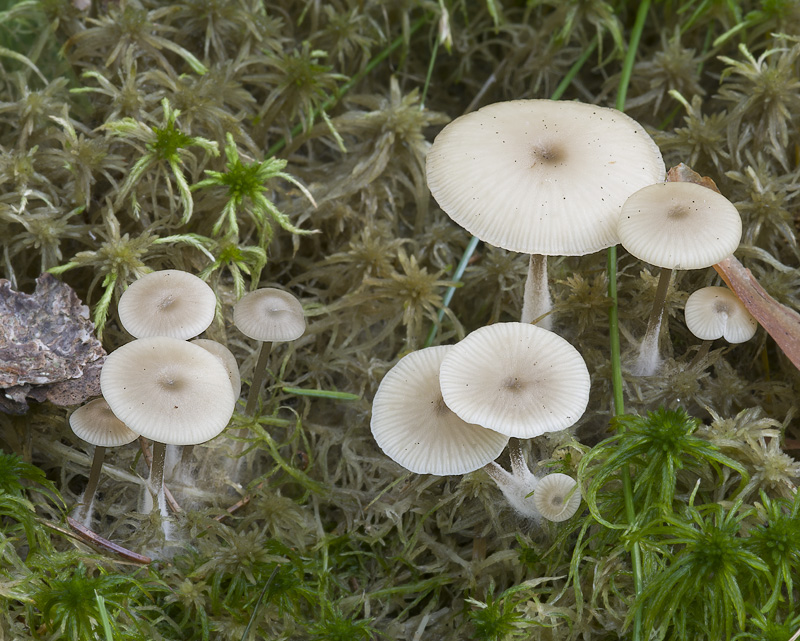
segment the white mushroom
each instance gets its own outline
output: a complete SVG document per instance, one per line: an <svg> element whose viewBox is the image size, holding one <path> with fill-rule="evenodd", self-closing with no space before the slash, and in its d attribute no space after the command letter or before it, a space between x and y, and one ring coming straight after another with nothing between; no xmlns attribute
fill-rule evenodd
<svg viewBox="0 0 800 641"><path fill-rule="evenodd" d="M440 384L445 404L465 421L477 424L510 436L529 438L548 432L562 430L574 424L583 415L589 399L590 377L584 360L575 348L562 338L550 331L525 323L498 323L474 331L454 346L444 357L440 370Z"/></svg>
<svg viewBox="0 0 800 641"><path fill-rule="evenodd" d="M645 187L634 194L623 205L619 221L619 235L621 243L633 256L662 268L648 325L640 350L636 368L641 375L653 375L660 364L658 344L667 292L672 271L676 269L697 269L711 266L732 254L738 246L742 232L741 218L737 210L725 197L710 189L694 183L682 182L666 182Z"/></svg>
<svg viewBox="0 0 800 641"><path fill-rule="evenodd" d="M553 473L540 478L533 496L534 505L538 511L545 519L556 522L567 520L577 512L581 502L581 493L576 481L570 476L559 473Z"/></svg>
<svg viewBox="0 0 800 641"><path fill-rule="evenodd" d="M441 362L452 346L438 346L418 350L403 357L383 378L373 401L371 425L372 434L381 450L396 462L412 472L440 475L461 474L478 469L499 456L508 441L508 436L462 420L445 404L439 386L438 375Z"/></svg>
<svg viewBox="0 0 800 641"><path fill-rule="evenodd" d="M164 336L185 340L198 335L207 329L213 320L216 308L216 297L212 289L203 281L195 275L179 270L163 270L149 273L130 285L120 298L118 309L121 324L133 336L137 338Z"/></svg>
<svg viewBox="0 0 800 641"><path fill-rule="evenodd" d="M492 104L454 120L438 134L427 156L427 179L430 190L441 208L458 224L482 240L496 246L532 255L521 321L528 322L550 310L545 256L589 254L618 243L616 225L620 208L627 197L640 188L664 179L665 167L659 149L641 125L620 111L578 102L542 100L515 100Z"/></svg>

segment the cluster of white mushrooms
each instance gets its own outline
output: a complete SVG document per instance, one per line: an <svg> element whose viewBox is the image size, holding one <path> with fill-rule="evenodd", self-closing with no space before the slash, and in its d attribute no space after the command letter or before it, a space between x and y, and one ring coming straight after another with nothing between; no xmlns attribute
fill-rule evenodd
<svg viewBox="0 0 800 641"><path fill-rule="evenodd" d="M78 515L87 525L91 518L91 507L106 447L124 445L142 436L153 441L152 461L147 486L153 505L163 516L167 515L164 487L166 445L184 446L183 464L188 461L192 446L209 441L219 435L228 425L241 391L241 380L237 360L223 344L207 339L188 340L204 332L211 324L216 314L217 298L211 288L197 276L178 270L164 270L147 274L129 286L120 299L118 308L120 323L135 339L112 352L106 359L100 377L102 397L75 410L70 417L70 424L76 435L95 446L95 457ZM305 324L301 305L291 295L268 287L245 295L233 309L237 326L245 335L260 341L291 340L304 332ZM247 406L251 414L263 382L267 358L259 358ZM262 344L261 353L270 353Z"/></svg>
<svg viewBox="0 0 800 641"><path fill-rule="evenodd" d="M427 156L427 184L442 209L457 223L486 243L531 255L520 323L502 323L477 330L455 346L430 348L409 354L386 374L373 403L372 431L385 453L414 473L461 474L484 466L516 509L531 516L566 519L579 507L580 494L573 479L561 474L546 483L532 475L517 448L511 448L511 474L493 462L511 436L527 438L573 425L583 413L588 399L589 376L581 356L567 342L548 331L553 325L545 257L586 255L621 243L631 255L662 268L651 319L632 370L641 375L654 375L661 362L658 345L667 290L672 270L707 268L735 252L741 238L742 224L736 208L715 190L694 183L667 181L661 151L639 123L616 110L576 102L518 100L493 104L454 120L437 136ZM685 309L689 329L705 340L723 335L744 341L755 331L756 323L731 291L714 287L713 299L691 298ZM406 405L409 398L420 398L410 416ZM533 491L534 507L523 499Z"/></svg>

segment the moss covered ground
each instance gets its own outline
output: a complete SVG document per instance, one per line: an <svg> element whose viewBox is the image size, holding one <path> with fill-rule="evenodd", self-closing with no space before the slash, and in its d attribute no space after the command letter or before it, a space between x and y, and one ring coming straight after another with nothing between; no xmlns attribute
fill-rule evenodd
<svg viewBox="0 0 800 641"><path fill-rule="evenodd" d="M158 515L140 511L147 468L136 443L109 451L90 530L151 562L114 553L69 526L66 519L85 487L92 451L68 429L69 408L33 401L25 414L0 416L0 640L443 640L764 639L786 641L800 629L800 502L797 498L799 372L762 328L748 343L732 346L716 340L705 354L683 324L683 307L690 292L721 281L713 269L679 272L668 290L663 364L655 376L637 377L632 368L654 296L657 270L620 250L610 270L606 253L550 259L555 329L582 353L593 379L588 410L573 428L519 443L534 472L563 472L579 479L585 500L575 516L561 523L536 523L514 512L484 470L448 477L411 474L382 454L369 432L371 401L383 376L404 354L431 344L452 344L479 326L519 319L527 257L471 240L434 202L425 181L425 156L435 135L453 118L495 101L555 97L620 108L647 127L670 166L683 162L714 181L743 217L743 237L736 255L778 303L800 309L797 232L800 171L800 3L795 1L409 0L278 1L242 0L24 0L0 5L0 276L27 293L45 270L69 284L88 306L107 352L131 340L118 322L116 303L127 286L150 270L180 269L202 276L218 295L218 313L206 336L227 345L237 358L247 390L258 348L232 325L232 306L247 290L270 286L292 291L303 303L309 326L301 339L274 347L267 384L253 419L243 414L243 400L224 435L193 450L189 475L166 480L178 506L168 541ZM621 356L611 357L610 336L620 336ZM609 285L616 285L619 306L610 310Z"/></svg>

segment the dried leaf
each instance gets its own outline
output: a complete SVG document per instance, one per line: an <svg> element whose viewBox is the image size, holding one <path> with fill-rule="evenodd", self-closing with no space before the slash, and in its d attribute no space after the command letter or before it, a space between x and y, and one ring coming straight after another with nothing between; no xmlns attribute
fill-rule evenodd
<svg viewBox="0 0 800 641"><path fill-rule="evenodd" d="M681 163L667 171L666 182L687 182L697 184L703 186L721 194L715 183L710 177L702 176L687 165Z"/></svg>
<svg viewBox="0 0 800 641"><path fill-rule="evenodd" d="M750 271L746 268L732 255L713 266L728 286L733 291L759 323L765 329L795 366L800 370L800 314L773 299L757 281Z"/></svg>

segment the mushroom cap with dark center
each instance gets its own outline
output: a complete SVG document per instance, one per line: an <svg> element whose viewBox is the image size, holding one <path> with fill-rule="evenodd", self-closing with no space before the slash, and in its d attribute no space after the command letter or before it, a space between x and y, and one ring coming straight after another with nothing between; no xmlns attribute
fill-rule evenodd
<svg viewBox="0 0 800 641"><path fill-rule="evenodd" d="M262 288L244 295L234 306L234 324L245 335L256 340L268 342L283 342L297 339L304 333L306 324L302 305L291 293L274 288Z"/></svg>
<svg viewBox="0 0 800 641"><path fill-rule="evenodd" d="M198 335L207 329L213 320L216 308L216 297L209 285L193 274L179 270L163 270L149 273L130 285L120 298L118 309L120 321L125 329L133 336L137 338L164 336L185 340Z"/></svg>
<svg viewBox="0 0 800 641"><path fill-rule="evenodd" d="M741 217L733 204L717 192L697 184L685 182L667 182L648 186L636 192L623 204L618 227L620 242L630 254L650 264L669 269L696 269L708 267L731 255L738 247L742 233Z"/></svg>
<svg viewBox="0 0 800 641"><path fill-rule="evenodd" d="M732 291L724 287L705 287L692 293L686 301L685 310L685 318L688 329L697 337L703 340L712 340L724 337L729 343L738 343L747 341L754 335L758 327L758 323L743 304Z"/></svg>
<svg viewBox="0 0 800 641"><path fill-rule="evenodd" d="M458 224L482 240L496 246L523 253L549 255L584 255L618 243L616 225L621 205L632 193L645 186L665 179L665 166L659 149L641 125L620 111L578 102L542 100L515 100L492 104L454 120L438 134L427 156L427 177L430 190L441 208Z"/></svg>
<svg viewBox="0 0 800 641"><path fill-rule="evenodd" d="M581 502L581 493L576 481L570 476L560 473L553 473L540 478L536 487L533 498L536 509L545 519L556 522L567 520L577 512Z"/></svg>
<svg viewBox="0 0 800 641"><path fill-rule="evenodd" d="M499 456L508 441L508 437L483 427L465 422L449 409L442 399L438 379L439 367L450 346L438 346L418 350L403 357L383 378L373 401L371 427L374 438L384 453L405 468L413 472L440 475L461 474L478 469Z"/></svg>
<svg viewBox="0 0 800 641"><path fill-rule="evenodd" d="M162 443L181 445L198 444L212 439L225 429L233 413L235 400L228 373L218 358L199 346L182 340L166 337L152 337L135 340L117 349L107 358L101 373L101 387L103 395L114 414L131 429L146 437Z"/></svg>
<svg viewBox="0 0 800 641"><path fill-rule="evenodd" d="M138 438L138 434L127 427L112 411L105 399L99 398L89 402L78 408L70 415L69 422L72 431L81 439L95 446L108 447L114 447L127 444Z"/></svg>
<svg viewBox="0 0 800 641"><path fill-rule="evenodd" d="M557 334L533 325L520 323L498 323L474 331L453 347L443 360L440 371L440 384L445 403L464 420L519 438L531 438L546 432L557 431L571 426L582 416L588 403L590 384L590 377L584 360L575 348Z"/></svg>

